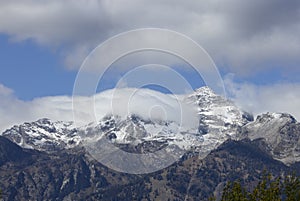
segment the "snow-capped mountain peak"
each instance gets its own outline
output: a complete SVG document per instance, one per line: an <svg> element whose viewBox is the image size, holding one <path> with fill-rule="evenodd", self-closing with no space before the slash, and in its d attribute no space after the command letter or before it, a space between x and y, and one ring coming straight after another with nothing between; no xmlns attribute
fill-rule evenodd
<svg viewBox="0 0 300 201"><path fill-rule="evenodd" d="M51 120L44 118L45 119L40 119L34 122L28 123L24 123L18 126L14 126L11 128L6 130L2 135L8 138L17 144L25 148L30 148L39 150L44 151L54 151L59 149L70 148L77 146L80 142L80 138L77 134L77 130L72 122L66 122L60 121L52 122Z"/></svg>
<svg viewBox="0 0 300 201"><path fill-rule="evenodd" d="M162 142L168 144L174 144L183 149L187 149L193 147L208 150L212 149L227 139L235 134L238 128L248 122L244 117L244 113L237 108L232 102L216 94L209 87L203 87L198 89L193 93L183 98L183 101L189 105L197 106L199 123L192 127L180 125L179 121L146 119L140 115L134 114L124 117L113 115L108 115L104 117L97 122L93 122L85 126L75 128L73 122L52 122L48 119L41 119L35 122L29 123L25 123L19 126L14 126L2 134L23 147L36 149L44 151L48 151L65 148L71 148L80 144L83 139L97 134L101 137L108 137L113 143L120 144L136 144L153 141ZM150 90L146 90L148 95Z"/></svg>
<svg viewBox="0 0 300 201"><path fill-rule="evenodd" d="M105 138L117 146L125 147L132 146L134 150L142 147L142 150L148 150L152 151L168 145L173 145L182 150L190 150L191 148L198 153L204 153L203 156L211 151L228 139L234 139L239 140L245 138L249 138L253 140L261 138L265 139L270 148L275 159L288 163L300 161L300 125L291 115L279 113L268 113L260 115L253 122L253 116L241 110L231 101L215 93L207 87L203 87L184 97L183 101L197 106L199 123L194 127L188 127L180 125L178 121L145 118L137 114L131 114L125 117L114 115L107 115L97 121L78 128L75 127L73 122L52 121L48 119L41 119L37 121L13 127L5 131L2 135L21 146L25 148L35 149L48 152L72 148L78 146L82 146L85 140L95 137L99 139ZM150 150L145 146L151 146Z"/></svg>

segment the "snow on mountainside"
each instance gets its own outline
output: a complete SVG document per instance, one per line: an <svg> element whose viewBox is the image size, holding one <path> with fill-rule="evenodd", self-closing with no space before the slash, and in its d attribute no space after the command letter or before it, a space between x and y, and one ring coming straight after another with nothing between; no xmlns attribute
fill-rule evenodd
<svg viewBox="0 0 300 201"><path fill-rule="evenodd" d="M48 119L41 119L35 122L27 123L18 126L14 126L2 133L2 136L6 137L20 146L25 148L29 148L38 150L43 151L53 151L62 149L67 148L72 148L76 146L80 143L80 138L77 134L77 130L74 126L72 122L64 122L60 121L54 122Z"/></svg>
<svg viewBox="0 0 300 201"><path fill-rule="evenodd" d="M292 116L288 114L280 113L268 113L257 116L255 121L250 123L243 127L241 134L248 138L252 140L261 138L266 141L271 152L274 158L283 162L289 164L300 161L300 124L296 122L296 119Z"/></svg>
<svg viewBox="0 0 300 201"><path fill-rule="evenodd" d="M46 151L51 151L56 149L71 148L79 144L85 137L89 137L96 132L98 136L107 138L116 144L131 144L136 145L148 142L156 142L156 144L175 145L182 149L186 150L193 148L197 151L207 153L226 140L234 136L239 128L248 122L247 115L241 111L230 101L214 93L207 87L202 87L190 95L183 97L183 101L189 105L197 105L199 123L192 127L186 127L173 120L165 120L145 119L139 115L131 114L130 116L124 117L109 115L106 116L98 122L94 122L79 128L75 128L72 122L65 123L63 122L52 122L47 119L43 119L30 123L25 123L19 126L15 126L3 133L3 135L23 147ZM149 93L149 90L139 92L147 97L158 96L157 92ZM173 99L170 105L175 104Z"/></svg>
<svg viewBox="0 0 300 201"><path fill-rule="evenodd" d="M230 138L236 139L238 137L236 135L238 130L244 125L253 120L252 115L242 111L231 101L221 96L214 93L209 87L203 87L198 89L192 94L186 97L186 101L195 102L198 106L198 112L200 121L199 124L199 133L204 137L204 141L201 147L202 149L210 151L210 150L215 148L226 140Z"/></svg>
<svg viewBox="0 0 300 201"><path fill-rule="evenodd" d="M145 120L140 117L136 115L132 115L124 119L118 116L110 116L112 115L104 117L100 122L96 124L94 123L80 129L79 130L80 134L83 138L92 136L93 138L96 132L98 139L104 137L108 138L112 142L116 144L129 144L136 145L141 144L147 142L156 142L160 144L172 144L176 145L182 149L188 149L193 146L197 146L199 143L203 141L203 137L198 134L198 128L187 128L180 126L177 122L171 121L155 121Z"/></svg>
<svg viewBox="0 0 300 201"><path fill-rule="evenodd" d="M300 126L292 116L285 114L273 114L269 113L261 115L254 121L252 115L242 111L231 101L214 93L209 87L203 87L190 94L182 98L188 104L192 103L197 105L199 123L194 127L184 127L175 121L169 120L146 119L138 115L134 114L124 117L113 115L108 115L101 119L97 122L93 122L85 126L76 128L72 122L52 122L48 119L42 119L35 122L15 126L5 131L2 135L23 147L45 151L52 151L71 148L82 144L83 140L91 137L106 138L111 142L120 147L125 147L140 152L147 150L151 152L168 145L174 145L183 150L190 150L191 148L204 156L228 139L233 139L237 140L245 138L255 139L264 138L275 159L288 163L300 161ZM149 94L149 90L145 93Z"/></svg>

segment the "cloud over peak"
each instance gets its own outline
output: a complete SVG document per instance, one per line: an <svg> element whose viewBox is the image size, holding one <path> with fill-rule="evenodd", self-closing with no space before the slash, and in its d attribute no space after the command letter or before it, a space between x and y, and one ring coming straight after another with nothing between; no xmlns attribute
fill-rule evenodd
<svg viewBox="0 0 300 201"><path fill-rule="evenodd" d="M148 89L124 88L107 90L92 96L68 97L70 96L54 96L38 98L31 101L22 101L12 95L13 91L0 84L0 114L1 118L0 127L0 133L6 129L14 125L37 120L43 118L48 118L57 121L75 121L77 126L82 126L92 122L98 121L108 115L115 115L124 118L131 115L137 115L146 120L159 121L173 121L178 123L179 125L191 128L197 127L198 121L197 111L195 105L185 103L181 100L182 96L171 95Z"/></svg>

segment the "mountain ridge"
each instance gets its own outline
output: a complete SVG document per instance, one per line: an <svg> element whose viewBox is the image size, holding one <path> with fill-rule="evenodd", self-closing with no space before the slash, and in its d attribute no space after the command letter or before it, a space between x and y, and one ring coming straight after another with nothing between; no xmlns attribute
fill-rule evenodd
<svg viewBox="0 0 300 201"><path fill-rule="evenodd" d="M172 121L152 121L133 114L124 118L112 115L108 115L97 122L93 122L85 126L76 128L73 122L52 121L46 118L30 123L25 123L18 126L14 126L1 134L17 144L25 148L35 149L41 151L58 151L64 149L69 149L79 146L83 146L83 141L88 137L95 136L101 138L106 138L115 145L128 150L140 152L143 150L154 151L169 145L174 145L185 151L192 149L204 157L211 151L227 140L232 139L240 140L246 138L253 140L261 138L265 139L275 159L282 161L287 164L293 163L300 160L300 142L299 133L300 127L295 118L288 114L280 113L269 113L258 115L256 119L248 113L241 110L235 106L233 102L223 97L216 94L207 87L203 87L196 90L191 94L184 97L184 101L195 103L197 107L199 120L199 124L197 128L184 128L176 122ZM293 148L287 147L289 140L292 140ZM290 134L289 128L293 130L294 134ZM271 131L267 133L268 127ZM281 139L286 142L280 142Z"/></svg>
<svg viewBox="0 0 300 201"><path fill-rule="evenodd" d="M79 148L75 151L65 150L56 153L42 152L29 152L29 158L35 159L25 163L7 161L3 164L0 163L0 186L4 200L26 200L30 199L39 200L123 200L186 200L206 200L214 194L218 199L226 182L238 179L250 188L259 180L262 173L266 169L275 176L292 173L300 174L299 169L300 165L299 161L291 166L287 166L278 160L274 160L270 153L265 148L265 142L259 139L251 141L250 139L244 139L239 141L232 140L228 140L223 143L216 149L211 152L203 160L197 156L187 154L177 162L166 168L150 174L136 175L120 173L104 166L86 155L85 151ZM0 136L0 148L4 141L8 140ZM21 152L27 153L28 149L20 148ZM17 146L11 142L8 146ZM5 154L10 151L5 149Z"/></svg>

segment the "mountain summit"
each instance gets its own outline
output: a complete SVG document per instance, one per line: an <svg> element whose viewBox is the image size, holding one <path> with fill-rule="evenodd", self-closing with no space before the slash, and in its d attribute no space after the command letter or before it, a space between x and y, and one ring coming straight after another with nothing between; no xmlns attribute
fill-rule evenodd
<svg viewBox="0 0 300 201"><path fill-rule="evenodd" d="M35 122L27 123L13 127L5 131L2 135L24 148L35 149L41 151L51 152L66 149L71 149L77 146L82 146L85 139L96 136L97 140L105 138L115 145L127 151L142 153L149 151L152 152L166 146L171 145L175 146L181 150L188 151L192 150L204 157L211 151L227 140L230 139L238 140L248 138L252 140L263 138L267 143L275 159L282 161L289 164L300 160L299 141L299 125L293 117L287 114L276 114L270 113L259 115L254 122L252 115L239 109L232 101L214 93L209 87L203 87L196 90L191 94L181 97L184 102L191 105L196 106L199 124L195 127L185 127L177 122L170 120L157 120L147 119L136 114L132 114L126 117L112 115L108 115L96 122L80 127L75 127L73 122L52 121L48 119L41 119ZM145 93L149 96L149 89Z"/></svg>
<svg viewBox="0 0 300 201"><path fill-rule="evenodd" d="M4 200L73 200L77 199L90 200L185 200L188 196L189 200L207 200L212 194L219 195L227 181L241 178L251 188L252 184L258 181L263 169L267 169L274 175L281 175L293 171L300 175L300 125L291 115L282 113L269 113L258 115L255 120L252 115L239 109L232 101L216 94L207 87L203 87L188 95L180 97L181 101L196 108L196 114L198 121L195 126L188 126L172 119L162 118L146 118L142 115L132 113L126 116L108 114L99 120L77 128L73 122L53 121L46 119L41 119L37 121L14 126L1 134L0 139L0 188L3 193ZM127 174L119 172L114 168L110 169L93 156L93 150L88 148L89 143L102 147L106 146L103 142L108 144L111 149L98 151L105 161L117 165L125 161L128 169L135 169L138 165L147 170L153 166L158 167L162 164L165 157L175 157L173 162L151 174ZM140 156L150 156L145 160L133 161L118 153L114 158L109 155L117 149ZM145 94L151 97L149 90ZM163 99L164 104L170 106L167 102Z"/></svg>

